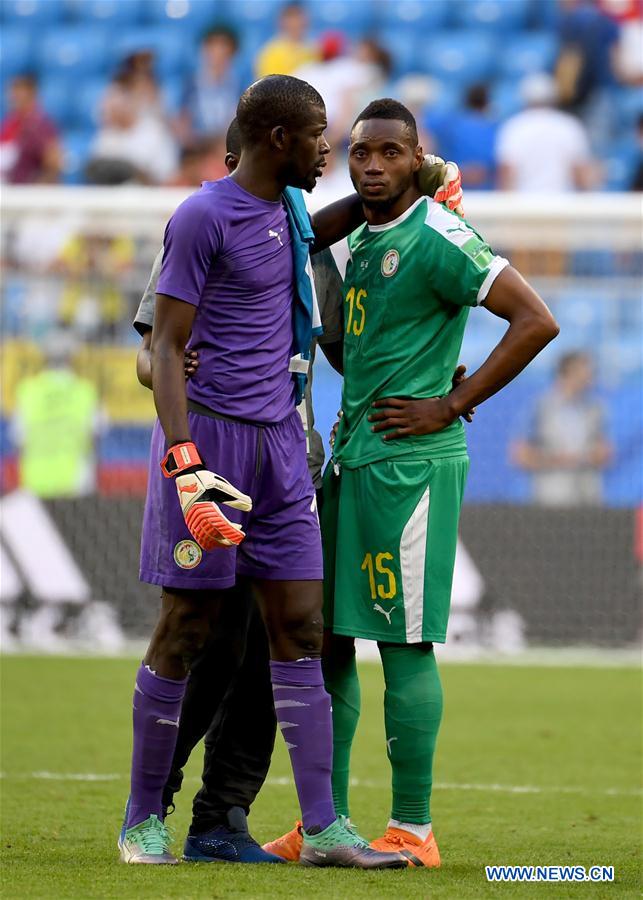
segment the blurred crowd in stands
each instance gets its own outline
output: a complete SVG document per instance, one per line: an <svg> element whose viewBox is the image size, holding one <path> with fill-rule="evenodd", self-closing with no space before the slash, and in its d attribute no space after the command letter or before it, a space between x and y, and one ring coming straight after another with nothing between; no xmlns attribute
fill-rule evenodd
<svg viewBox="0 0 643 900"><path fill-rule="evenodd" d="M271 73L292 73L313 83L325 97L334 164L324 175L324 188L346 186L344 156L351 124L359 110L376 96L396 96L416 113L425 149L460 163L466 190L567 191L592 189L643 190L643 0L311 0L307 3L266 0L4 0L1 58L4 104L0 129L2 180L15 184L57 182L111 185L126 183L189 186L225 175L223 138L243 88L255 78Z"/></svg>

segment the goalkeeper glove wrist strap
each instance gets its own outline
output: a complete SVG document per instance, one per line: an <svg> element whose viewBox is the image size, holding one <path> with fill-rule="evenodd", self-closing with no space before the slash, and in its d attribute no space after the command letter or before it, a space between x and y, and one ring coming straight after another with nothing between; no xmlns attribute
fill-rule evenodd
<svg viewBox="0 0 643 900"><path fill-rule="evenodd" d="M162 472L166 478L171 478L196 466L203 466L202 460L193 442L181 442L170 447L160 464Z"/></svg>

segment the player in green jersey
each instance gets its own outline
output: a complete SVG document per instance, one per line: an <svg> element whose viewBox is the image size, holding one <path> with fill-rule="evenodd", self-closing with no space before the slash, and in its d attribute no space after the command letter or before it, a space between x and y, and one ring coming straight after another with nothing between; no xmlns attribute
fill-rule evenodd
<svg viewBox="0 0 643 900"><path fill-rule="evenodd" d="M344 284L344 382L341 417L332 462L325 473L321 514L324 550L327 640L324 674L334 711L333 795L337 811L348 816L349 753L359 716L360 699L353 638L378 640L386 684L384 703L387 750L392 769L393 805L386 833L371 846L405 852L412 865L432 867L441 863L429 816L433 757L442 711L442 693L432 643L445 642L460 509L469 460L461 417L508 384L559 331L546 305L505 259L496 256L469 223L419 193L415 176L423 161L414 116L396 100L371 102L358 118L351 133L349 165L352 181L362 200L366 221L349 239L350 256ZM456 365L470 308L479 305L508 322L508 330L485 362L473 375L452 389L451 378Z"/></svg>
<svg viewBox="0 0 643 900"><path fill-rule="evenodd" d="M465 435L460 416L504 387L558 334L558 328L546 305L507 261L495 254L469 223L419 193L414 179L423 159L413 115L395 100L372 102L359 116L352 130L349 157L351 179L362 200L367 222L349 238L350 256L344 284L345 302L343 414L335 442L334 464L326 474L325 534L327 602L326 623L334 633L326 666L326 685L332 696L334 727L334 790L337 809L348 816L348 769L350 749L359 714L359 690L354 652L354 637L378 640L386 686L384 699L387 749L393 776L393 807L386 834L371 844L379 849L405 849L417 865L436 866L441 861L432 831L429 803L432 783L432 761L442 710L442 695L432 642L445 642L459 517L468 464ZM508 330L481 367L452 391L451 385L470 308L480 305L508 322Z"/></svg>

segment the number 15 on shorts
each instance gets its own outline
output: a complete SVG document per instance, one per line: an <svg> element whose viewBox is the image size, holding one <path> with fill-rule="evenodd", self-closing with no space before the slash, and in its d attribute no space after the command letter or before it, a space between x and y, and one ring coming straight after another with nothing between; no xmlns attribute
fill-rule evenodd
<svg viewBox="0 0 643 900"><path fill-rule="evenodd" d="M381 552L374 555L369 552L365 555L361 565L361 571L367 573L371 597L373 601L380 599L393 599L397 593L397 586L394 572L387 566L388 562L393 560L393 555L388 552Z"/></svg>

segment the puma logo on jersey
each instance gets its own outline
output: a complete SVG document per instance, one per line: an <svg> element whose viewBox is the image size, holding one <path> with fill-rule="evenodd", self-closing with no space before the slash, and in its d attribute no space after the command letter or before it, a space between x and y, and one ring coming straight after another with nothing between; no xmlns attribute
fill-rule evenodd
<svg viewBox="0 0 643 900"><path fill-rule="evenodd" d="M391 751L391 746L392 742L398 740L398 738L396 737L390 737L392 738L388 738L386 742L387 746L387 752L390 757Z"/></svg>
<svg viewBox="0 0 643 900"><path fill-rule="evenodd" d="M156 724L173 726L174 727L179 728L179 718L173 720L162 718L156 718Z"/></svg>
<svg viewBox="0 0 643 900"><path fill-rule="evenodd" d="M394 606L388 611L382 608L379 604L374 604L374 610L379 612L384 615L387 621L390 626L392 624L391 620L391 616L396 607Z"/></svg>
<svg viewBox="0 0 643 900"><path fill-rule="evenodd" d="M276 237L279 242L280 246L284 246L283 245L281 238L281 234L283 231L283 226L278 232L274 230L270 229L269 230L269 237L274 237L275 239Z"/></svg>

